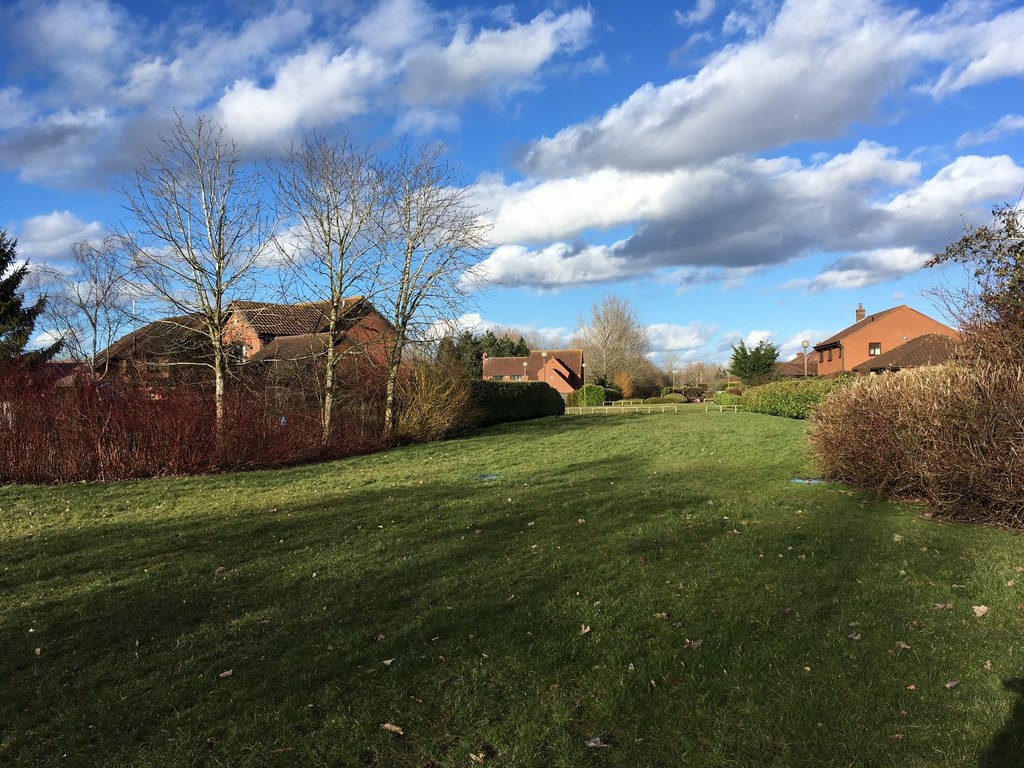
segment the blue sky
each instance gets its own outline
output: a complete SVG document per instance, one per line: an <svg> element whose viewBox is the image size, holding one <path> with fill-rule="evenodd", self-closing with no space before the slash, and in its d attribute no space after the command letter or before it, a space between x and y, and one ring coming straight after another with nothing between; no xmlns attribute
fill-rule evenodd
<svg viewBox="0 0 1024 768"><path fill-rule="evenodd" d="M735 340L771 338L789 358L805 337L812 343L851 323L859 302L871 313L903 302L938 316L925 291L957 274L920 268L929 255L960 235L964 224L986 222L993 204L1018 201L1024 186L1024 8L1013 2L906 3L853 0L626 2L612 0L461 4L429 0L228 2L39 0L0 8L7 43L0 52L0 225L19 239L19 256L59 267L72 242L101 236L123 216L116 187L179 112L215 116L255 159L274 154L315 130L383 149L399 137L443 142L493 224L493 246L480 267L492 283L467 310L468 326L516 326L565 339L601 296L613 292L636 303L656 350L675 350L677 360L725 360Z"/></svg>

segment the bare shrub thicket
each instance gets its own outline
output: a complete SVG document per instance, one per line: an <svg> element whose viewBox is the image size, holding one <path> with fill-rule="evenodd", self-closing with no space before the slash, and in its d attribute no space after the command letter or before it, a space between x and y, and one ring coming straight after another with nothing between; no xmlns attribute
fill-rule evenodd
<svg viewBox="0 0 1024 768"><path fill-rule="evenodd" d="M87 480L106 481L142 477L204 473L220 469L242 469L279 466L362 453L380 448L379 405L370 409L366 421L353 414L335 425L327 442L323 442L319 407L276 396L269 388L261 398L245 391L230 391L224 401L225 421L219 443L211 433L215 406L207 387L190 385L150 388L90 380L63 387L36 380L26 371L14 368L0 374L0 483L54 483Z"/></svg>
<svg viewBox="0 0 1024 768"><path fill-rule="evenodd" d="M935 515L944 519L977 522L1011 528L1024 528L1024 367L977 362L969 366L960 364L922 368L860 379L834 392L812 413L809 442L824 475L888 497L927 500Z"/></svg>
<svg viewBox="0 0 1024 768"><path fill-rule="evenodd" d="M423 360L412 364L397 383L398 416L396 438L402 441L415 442L428 442L477 426L469 381L456 370L432 361Z"/></svg>

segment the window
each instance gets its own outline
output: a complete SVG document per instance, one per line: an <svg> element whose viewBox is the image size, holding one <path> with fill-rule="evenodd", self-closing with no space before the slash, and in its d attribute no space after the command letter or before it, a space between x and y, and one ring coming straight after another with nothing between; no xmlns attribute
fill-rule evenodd
<svg viewBox="0 0 1024 768"><path fill-rule="evenodd" d="M877 356L881 354L881 342L869 342L869 356Z"/></svg>
<svg viewBox="0 0 1024 768"><path fill-rule="evenodd" d="M830 347L827 352L828 352L827 357L828 361L832 361L833 357L833 351Z"/></svg>
<svg viewBox="0 0 1024 768"><path fill-rule="evenodd" d="M501 381L504 377L500 375L493 375L489 377L491 381Z"/></svg>
<svg viewBox="0 0 1024 768"><path fill-rule="evenodd" d="M819 358L818 362L820 363L824 362L824 351L822 350L820 351L819 352Z"/></svg>
<svg viewBox="0 0 1024 768"><path fill-rule="evenodd" d="M513 375L509 377L511 381L515 382L522 381L522 376L518 375Z"/></svg>

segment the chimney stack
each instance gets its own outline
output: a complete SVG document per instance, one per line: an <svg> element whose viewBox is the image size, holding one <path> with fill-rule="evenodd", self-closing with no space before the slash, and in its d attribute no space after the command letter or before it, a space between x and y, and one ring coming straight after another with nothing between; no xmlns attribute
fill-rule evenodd
<svg viewBox="0 0 1024 768"><path fill-rule="evenodd" d="M865 311L862 304L860 302L855 314L856 318L856 322L862 321L865 317Z"/></svg>

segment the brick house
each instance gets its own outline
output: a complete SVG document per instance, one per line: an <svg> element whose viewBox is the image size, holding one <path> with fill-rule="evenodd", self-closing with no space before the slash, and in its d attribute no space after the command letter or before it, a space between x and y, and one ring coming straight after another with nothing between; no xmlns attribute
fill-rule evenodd
<svg viewBox="0 0 1024 768"><path fill-rule="evenodd" d="M959 340L944 334L933 333L917 337L889 351L874 357L852 369L857 373L879 373L887 371L896 371L906 368L944 364L955 358L959 351Z"/></svg>
<svg viewBox="0 0 1024 768"><path fill-rule="evenodd" d="M236 363L259 363L311 361L323 356L329 346L329 302L286 304L246 301L234 301L227 307L228 316L224 326L224 342L232 351ZM336 331L335 346L342 352L361 351L379 365L385 365L387 344L394 337L394 328L364 297L357 296L344 299Z"/></svg>
<svg viewBox="0 0 1024 768"><path fill-rule="evenodd" d="M285 363L294 368L314 363L324 355L330 342L328 330L327 303L277 304L264 302L236 301L229 304L222 337L233 365L267 369ZM190 380L207 376L202 366L212 364L213 350L198 317L190 315L154 321L119 339L97 356L97 363L117 375L129 378ZM383 366L388 341L393 338L394 327L363 297L346 298L336 332L335 347L350 358L356 352L364 362Z"/></svg>
<svg viewBox="0 0 1024 768"><path fill-rule="evenodd" d="M901 305L867 316L863 307L859 304L855 316L855 323L814 346L814 351L817 355L817 374L822 376L845 371L851 371L874 358L897 348L912 339L929 334L939 334L958 341L959 336L955 330L905 305Z"/></svg>
<svg viewBox="0 0 1024 768"><path fill-rule="evenodd" d="M584 380L585 364L581 348L572 350L531 350L529 356L519 357L491 357L484 353L482 360L482 376L484 380L499 381L545 381L564 397L583 386Z"/></svg>
<svg viewBox="0 0 1024 768"><path fill-rule="evenodd" d="M805 376L816 376L818 360L816 355L807 353L805 362L805 352L798 352L794 358L788 361L781 361L776 363L776 371L779 376L783 378L802 378Z"/></svg>

